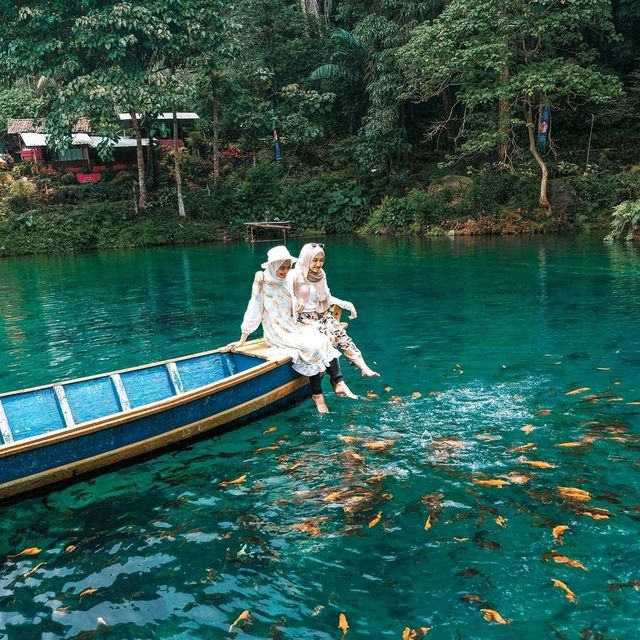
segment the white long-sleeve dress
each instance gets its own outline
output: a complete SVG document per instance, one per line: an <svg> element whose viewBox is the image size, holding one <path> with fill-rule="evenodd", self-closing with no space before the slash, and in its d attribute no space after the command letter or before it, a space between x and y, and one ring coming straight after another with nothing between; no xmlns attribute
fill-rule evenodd
<svg viewBox="0 0 640 640"><path fill-rule="evenodd" d="M295 301L290 285L284 280L277 282L271 282L263 276L262 272L258 272L254 280L251 298L246 309L240 331L248 336L262 323L264 338L269 345L280 350L292 358L292 368L304 376L312 376L327 369L331 360L341 355L331 344L330 339L311 326L302 325L296 322Z"/></svg>

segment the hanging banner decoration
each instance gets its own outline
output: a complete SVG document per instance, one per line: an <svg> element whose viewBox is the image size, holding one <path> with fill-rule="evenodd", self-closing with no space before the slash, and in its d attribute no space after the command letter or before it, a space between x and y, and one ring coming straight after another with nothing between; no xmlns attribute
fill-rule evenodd
<svg viewBox="0 0 640 640"><path fill-rule="evenodd" d="M538 123L537 145L542 152L546 152L549 146L550 138L551 114L551 109L549 105L542 105L540 108Z"/></svg>
<svg viewBox="0 0 640 640"><path fill-rule="evenodd" d="M274 126L273 133L273 138L274 156L276 161L282 161L283 157L281 145L279 140L277 131Z"/></svg>

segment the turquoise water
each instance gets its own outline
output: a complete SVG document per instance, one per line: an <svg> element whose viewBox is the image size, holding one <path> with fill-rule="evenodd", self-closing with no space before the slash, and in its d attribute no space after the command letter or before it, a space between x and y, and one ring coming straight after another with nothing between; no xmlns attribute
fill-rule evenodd
<svg viewBox="0 0 640 640"><path fill-rule="evenodd" d="M640 626L639 490L640 412L640 399L640 250L602 244L597 237L408 240L329 239L326 267L334 294L354 301L360 317L350 323L350 334L384 376L378 381L365 381L344 364L348 382L364 398L355 402L328 396L332 414L319 418L309 402L239 429L39 498L0 508L0 639L93 638L125 639L276 638L340 639L339 614L344 613L350 626L346 638L402 638L404 628L431 627L428 639L637 639ZM238 244L46 258L0 260L0 392L210 349L236 338L251 279L267 247ZM482 609L494 610L511 624L486 621ZM223 487L220 483L244 476L245 483ZM31 546L40 553L11 557ZM247 609L252 617L229 627Z"/></svg>

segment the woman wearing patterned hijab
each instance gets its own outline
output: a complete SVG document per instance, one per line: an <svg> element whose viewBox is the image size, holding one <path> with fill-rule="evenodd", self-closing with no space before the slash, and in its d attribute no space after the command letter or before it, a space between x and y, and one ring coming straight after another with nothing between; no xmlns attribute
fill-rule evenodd
<svg viewBox="0 0 640 640"><path fill-rule="evenodd" d="M297 300L298 314L298 319L300 323L317 327L319 331L329 337L333 345L338 347L350 361L360 369L364 377L379 377L379 373L372 370L366 363L361 352L330 311L330 306L335 305L350 312L350 319L355 319L357 315L354 305L350 302L339 299L331 295L323 268L325 260L324 245L319 243L308 243L302 247L296 267L289 277L293 284L294 294Z"/></svg>
<svg viewBox="0 0 640 640"><path fill-rule="evenodd" d="M294 370L310 379L313 399L319 412L325 414L328 410L321 388L321 375L328 369L332 384L338 394L355 398L344 381L338 361L339 353L331 344L329 339L313 327L300 325L296 321L296 311L292 288L287 279L287 274L296 260L283 245L269 249L267 261L261 265L264 271L256 273L252 289L252 293L241 327L241 337L239 341L227 345L226 350L232 350L244 344L250 334L262 324L265 342L291 357Z"/></svg>

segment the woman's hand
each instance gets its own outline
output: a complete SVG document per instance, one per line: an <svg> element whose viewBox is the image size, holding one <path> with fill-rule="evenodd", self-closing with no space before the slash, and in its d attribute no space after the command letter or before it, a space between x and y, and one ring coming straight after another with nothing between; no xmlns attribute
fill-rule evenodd
<svg viewBox="0 0 640 640"><path fill-rule="evenodd" d="M301 313L304 309L305 303L303 299L299 298L296 301L296 309L297 313Z"/></svg>
<svg viewBox="0 0 640 640"><path fill-rule="evenodd" d="M232 342L219 349L220 352L231 352L240 347L244 345L247 339L247 335L242 334L240 340Z"/></svg>
<svg viewBox="0 0 640 640"><path fill-rule="evenodd" d="M355 307L352 303L346 301L345 306L345 310L349 312L349 319L353 320L357 318L357 313Z"/></svg>

